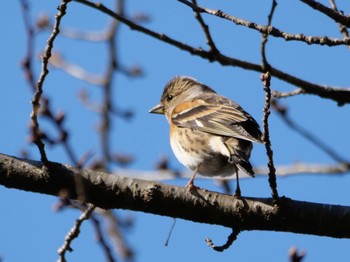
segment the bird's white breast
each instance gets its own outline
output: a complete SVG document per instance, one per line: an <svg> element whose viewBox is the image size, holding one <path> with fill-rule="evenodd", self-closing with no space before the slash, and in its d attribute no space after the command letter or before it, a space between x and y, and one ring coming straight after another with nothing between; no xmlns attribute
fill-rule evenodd
<svg viewBox="0 0 350 262"><path fill-rule="evenodd" d="M203 159L195 154L187 152L180 143L177 139L172 139L170 145L171 143L171 147L175 155L179 162L188 168L192 169L190 170L195 170L195 169L203 160Z"/></svg>

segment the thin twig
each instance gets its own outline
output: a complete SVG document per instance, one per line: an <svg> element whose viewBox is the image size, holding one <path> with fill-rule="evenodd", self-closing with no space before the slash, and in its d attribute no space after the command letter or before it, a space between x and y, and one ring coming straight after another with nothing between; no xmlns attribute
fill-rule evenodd
<svg viewBox="0 0 350 262"><path fill-rule="evenodd" d="M208 47L209 45L210 50L214 55L219 52L214 42L210 33L208 25L205 23L200 13L196 10L194 10L195 16L195 17L199 23L202 28L205 35L206 37ZM192 0L192 2L196 7L197 5L197 0Z"/></svg>
<svg viewBox="0 0 350 262"><path fill-rule="evenodd" d="M266 46L268 39L269 33L263 33L262 36L261 50L262 60L262 65L265 72L261 75L261 79L263 83L266 96L265 97L265 104L263 112L264 112L263 121L263 125L264 131L263 140L265 144L266 152L268 157L269 179L268 179L272 192L272 196L274 200L278 199L277 185L276 180L276 170L274 166L273 159L273 153L269 136L269 129L268 120L270 113L271 99L271 95L270 84L271 76L269 72L271 68L267 60L266 53ZM272 0L272 4L270 12L268 18L267 27L271 27L272 20L277 3L276 0Z"/></svg>
<svg viewBox="0 0 350 262"><path fill-rule="evenodd" d="M237 66L246 69L259 72L263 72L262 66L260 65L237 59L226 56L220 53L215 56L214 60L211 53L200 48L195 48L184 43L180 42L165 35L153 31L140 25L135 23L128 19L117 14L100 3L95 3L84 0L73 0L82 4L83 4L107 14L107 15L111 16L125 24L132 29L143 33L161 41L162 41L186 51L193 55L201 57L210 61L217 61L224 66ZM335 101L340 105L343 105L350 102L350 88L338 88L330 86L315 84L301 79L277 69L271 66L270 71L271 75L284 81L297 86L303 89L305 93L317 95L321 97L331 99Z"/></svg>
<svg viewBox="0 0 350 262"><path fill-rule="evenodd" d="M268 179L272 192L272 196L275 201L277 201L279 197L278 194L277 190L276 175L276 170L274 166L273 157L273 151L272 151L270 139L269 134L269 130L268 119L270 114L271 96L270 85L270 81L271 77L269 72L265 72L267 73L261 75L261 79L263 83L264 87L264 90L266 94L265 99L264 113L263 120L263 127L264 131L263 140L265 144L266 152L268 157L269 179Z"/></svg>
<svg viewBox="0 0 350 262"><path fill-rule="evenodd" d="M77 158L73 152L72 146L68 143L68 131L64 128L63 123L65 116L63 112L54 113L50 105L49 99L42 94L40 99L42 102L40 113L42 116L46 117L55 125L58 130L59 136L57 139L49 139L48 134L44 134L39 129L39 136L43 138L43 140L49 141L53 143L61 143L63 146L69 158L74 165L77 165ZM22 5L24 23L26 28L27 36L27 46L26 55L22 62L26 77L29 85L35 94L37 86L34 79L34 74L32 66L33 62L33 54L35 53L34 46L34 35L35 29L31 22L29 15L29 3L25 0L21 0L21 7ZM49 63L51 63L57 55L52 54L49 58ZM34 141L36 138L32 129L33 136L32 139Z"/></svg>
<svg viewBox="0 0 350 262"><path fill-rule="evenodd" d="M33 142L40 138L53 144L61 143L73 165L79 167L78 159L74 153L71 145L68 141L69 134L63 124L66 115L62 112L54 113L50 105L50 101L48 98L41 94L38 101L40 106L40 112L41 116L47 118L55 126L58 131L58 138L54 139L49 138L49 135L40 131L39 126L37 130L32 129L32 138ZM23 64L29 85L35 93L37 87L34 79L34 75L32 66L34 50L34 35L35 29L30 20L29 13L29 4L24 0L21 1L24 21L27 33L27 49ZM54 58L51 51L54 40L59 32L60 20L65 13L65 6L62 2L63 7L59 7L59 12L56 16L56 23L52 34L50 38L51 45L49 41L42 59L46 61L51 60ZM83 200L85 197L82 181L77 181L80 179L77 175L76 178L77 192L79 192L79 199ZM43 76L41 84L41 89L46 76ZM36 136L35 132L39 132ZM47 64L45 64L46 68L47 70Z"/></svg>
<svg viewBox="0 0 350 262"><path fill-rule="evenodd" d="M89 205L79 218L76 220L74 225L70 231L66 235L64 243L61 248L58 249L59 258L58 262L65 262L67 261L65 257L67 251L72 252L73 250L71 246L72 241L78 237L80 233L80 228L82 224L84 221L89 219L95 208L95 206L93 205Z"/></svg>
<svg viewBox="0 0 350 262"><path fill-rule="evenodd" d="M100 115L101 115L100 133L102 157L101 162L101 169L108 172L110 163L114 160L110 148L111 143L110 139L111 135L112 115L115 110L115 107L112 103L113 93L115 86L114 82L115 72L120 70L118 58L116 40L117 34L120 28L121 21L112 19L109 27L107 31L107 36L106 38L108 54L107 69L103 77L104 81L102 86L103 98ZM116 244L116 249L123 259L132 259L134 254L131 248L127 244L122 232L121 233L119 222L118 224L116 215L109 211L104 212L104 216L110 220L111 224L108 231L110 238L114 240ZM125 2L124 0L116 1L115 13L120 16L124 16Z"/></svg>
<svg viewBox="0 0 350 262"><path fill-rule="evenodd" d="M267 32L263 33L262 34L262 40L261 49L262 61L263 71L266 72L270 70L270 66L267 60L266 53L266 46L268 39L268 37L269 33ZM277 4L276 0L273 0L270 12L268 16L268 20L267 27L270 27L271 25L274 12L277 5Z"/></svg>
<svg viewBox="0 0 350 262"><path fill-rule="evenodd" d="M330 38L326 36L307 36L303 34L293 34L287 33L277 28L271 26L267 27L253 22L238 18L228 14L220 10L216 10L194 5L190 1L184 0L177 0L180 2L190 7L194 10L201 13L206 13L232 22L237 25L244 26L251 29L258 31L261 33L267 33L272 36L285 39L287 41L296 41L303 42L309 45L315 44L322 45L332 46L345 45L350 45L350 38L341 39L335 38Z"/></svg>
<svg viewBox="0 0 350 262"><path fill-rule="evenodd" d="M120 218L113 211L109 210L104 210L101 212L103 217L106 221L105 220L105 224L107 227L106 231L109 236L109 238L113 241L115 245L115 249L119 255L123 260L132 260L134 256L134 252L130 246L126 243L125 237L122 231L121 230L121 223L119 222Z"/></svg>
<svg viewBox="0 0 350 262"><path fill-rule="evenodd" d="M348 38L349 38L349 33L347 29L343 24L339 23L338 22L339 28L339 29L341 33L344 37L345 39ZM340 14L344 15L339 11L335 2L335 0L330 0L330 2L332 9ZM350 45L348 45L348 49L350 50Z"/></svg>
<svg viewBox="0 0 350 262"><path fill-rule="evenodd" d="M100 221L93 215L91 215L91 221L94 226L95 231L96 233L97 239L105 254L106 258L108 262L112 262L116 261L112 254L111 250L107 242L103 236L102 230L101 228Z"/></svg>
<svg viewBox="0 0 350 262"><path fill-rule="evenodd" d="M289 165L280 165L276 167L276 175L280 177L284 176L284 177L293 175L294 176L298 174L306 174L310 175L311 174L333 176L333 178L335 174L340 175L345 175L349 173L350 169L350 164L341 163L337 164L320 164L304 163L300 163L299 162ZM257 167L253 170L258 174L264 175L268 173L267 167Z"/></svg>
<svg viewBox="0 0 350 262"><path fill-rule="evenodd" d="M322 13L331 18L336 22L341 24L349 28L350 26L350 18L349 16L345 16L334 10L314 0L299 0L302 2L306 4L312 8Z"/></svg>
<svg viewBox="0 0 350 262"><path fill-rule="evenodd" d="M299 88L297 89L296 89L290 92L280 92L276 90L273 90L272 92L272 96L275 98L285 98L298 95L300 94L304 94L306 92L303 89Z"/></svg>
<svg viewBox="0 0 350 262"><path fill-rule="evenodd" d="M107 40L108 36L108 32L103 32L105 31L100 32L88 31L87 32L83 31L79 31L74 29L62 28L61 31L61 35L68 38L92 42L103 42Z"/></svg>
<svg viewBox="0 0 350 262"><path fill-rule="evenodd" d="M88 72L83 68L71 62L65 60L60 54L56 53L54 53L49 61L50 65L56 68L62 69L64 72L76 78L84 81L90 84L95 85L103 85L105 81L105 78L100 76L94 75L92 73Z"/></svg>
<svg viewBox="0 0 350 262"><path fill-rule="evenodd" d="M45 51L42 57L42 68L41 73L39 79L37 83L37 88L31 102L32 104L32 111L30 116L32 121L33 129L33 141L37 146L39 150L41 157L42 162L48 164L48 159L45 150L45 144L42 142L40 133L41 133L38 120L38 116L40 108L40 102L43 91L43 85L46 78L49 72L48 68L48 61L51 56L53 45L55 39L59 33L59 29L61 20L64 15L65 15L66 11L67 5L71 0L62 0L61 4L58 8L58 12L55 17L55 22L52 33L49 38L46 46Z"/></svg>
<svg viewBox="0 0 350 262"><path fill-rule="evenodd" d="M281 118L288 126L290 128L302 136L324 152L330 157L339 163L350 164L350 161L347 160L336 152L328 145L306 129L303 126L299 125L289 117L288 112L288 111L285 106L281 106L276 102L278 101L273 101L275 102L271 104Z"/></svg>
<svg viewBox="0 0 350 262"><path fill-rule="evenodd" d="M220 252L222 252L229 248L237 238L239 231L237 230L232 229L232 231L230 235L228 237L227 241L224 245L220 246L216 246L210 238L206 238L205 240L208 246L212 248L214 250Z"/></svg>
<svg viewBox="0 0 350 262"><path fill-rule="evenodd" d="M103 156L104 167L108 170L108 162L111 160L110 143L111 112L113 107L112 102L112 90L113 92L112 85L113 81L114 73L118 66L117 59L116 45L115 42L116 33L119 27L120 23L118 20L112 20L111 25L109 29L109 36L107 40L108 49L109 55L108 54L109 60L107 63L108 67L104 77L105 81L102 87L103 91L103 98L101 110L101 122L100 127L101 137L101 144ZM124 1L118 1L120 8L118 12L122 12L123 4Z"/></svg>
<svg viewBox="0 0 350 262"><path fill-rule="evenodd" d="M29 4L27 0L22 0L20 1L22 10L22 14L27 35L27 44L26 55L21 64L23 66L26 78L31 89L32 89L34 93L36 89L36 84L34 79L34 75L32 65L34 50L34 34L35 30L33 25L31 22L29 10Z"/></svg>

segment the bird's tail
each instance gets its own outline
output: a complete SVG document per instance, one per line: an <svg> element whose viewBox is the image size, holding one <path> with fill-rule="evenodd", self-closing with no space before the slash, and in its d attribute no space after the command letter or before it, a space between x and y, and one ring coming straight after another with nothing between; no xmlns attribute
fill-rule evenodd
<svg viewBox="0 0 350 262"><path fill-rule="evenodd" d="M255 177L255 174L253 170L252 165L248 162L242 161L236 164L238 168L247 174L252 177Z"/></svg>
<svg viewBox="0 0 350 262"><path fill-rule="evenodd" d="M254 174L253 168L249 161L250 160L246 160L239 156L239 155L234 154L230 156L229 162L236 165L238 168L239 169L247 174L252 177L255 177L255 172Z"/></svg>

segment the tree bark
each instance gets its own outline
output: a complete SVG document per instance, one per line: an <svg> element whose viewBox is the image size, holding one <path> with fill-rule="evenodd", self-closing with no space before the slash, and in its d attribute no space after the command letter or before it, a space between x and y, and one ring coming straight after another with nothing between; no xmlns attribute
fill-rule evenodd
<svg viewBox="0 0 350 262"><path fill-rule="evenodd" d="M282 197L276 205L271 198L245 198L237 199L230 195L221 194L201 189L190 191L183 187L167 185L157 182L152 182L84 169L80 170L67 165L51 162L46 167L40 161L27 160L0 154L0 184L6 187L57 196L67 195L71 199L78 199L78 192L84 192L85 201L105 209L125 209L184 219L196 222L220 225L241 231L254 230L281 231L339 238L350 238L350 207L344 206L313 203L293 200L288 198Z"/></svg>

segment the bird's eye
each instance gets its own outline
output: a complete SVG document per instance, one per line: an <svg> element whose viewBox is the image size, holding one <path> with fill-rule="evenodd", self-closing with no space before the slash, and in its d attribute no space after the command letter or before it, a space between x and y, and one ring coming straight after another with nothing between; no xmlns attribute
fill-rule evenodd
<svg viewBox="0 0 350 262"><path fill-rule="evenodd" d="M169 94L167 96L167 100L168 102L172 100L173 99L173 95Z"/></svg>

